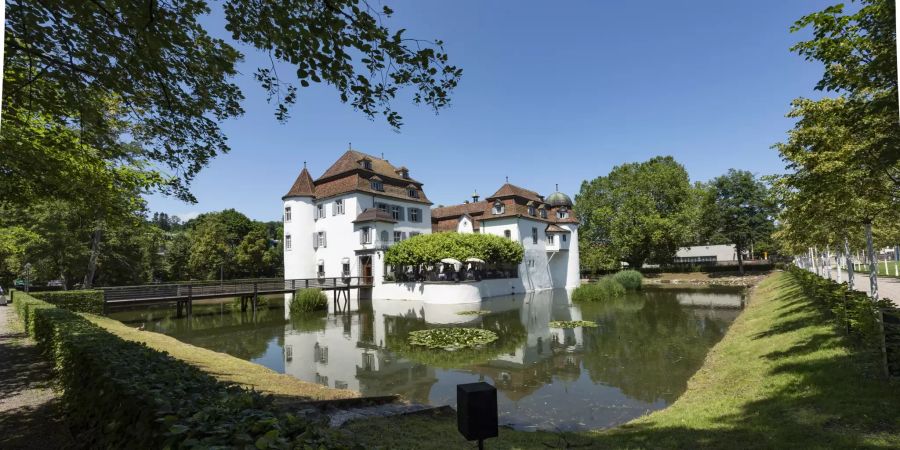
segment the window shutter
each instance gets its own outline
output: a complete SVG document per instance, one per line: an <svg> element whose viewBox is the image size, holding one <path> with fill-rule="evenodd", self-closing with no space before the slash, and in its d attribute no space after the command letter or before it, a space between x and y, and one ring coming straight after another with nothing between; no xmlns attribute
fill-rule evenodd
<svg viewBox="0 0 900 450"><path fill-rule="evenodd" d="M318 248L318 236L316 232L314 232L312 233L313 243L313 247L314 249Z"/></svg>

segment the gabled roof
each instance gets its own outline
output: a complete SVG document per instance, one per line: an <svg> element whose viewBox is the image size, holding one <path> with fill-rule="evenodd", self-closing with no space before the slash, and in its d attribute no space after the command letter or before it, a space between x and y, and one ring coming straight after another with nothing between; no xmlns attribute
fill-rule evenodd
<svg viewBox="0 0 900 450"><path fill-rule="evenodd" d="M351 172L355 170L362 170L366 172L373 172L385 178L389 178L422 184L409 178L403 178L398 174L399 169L391 164L386 160L354 150L348 150L334 163L316 180L317 182ZM365 159L370 160L372 169L368 170L362 168L359 162Z"/></svg>
<svg viewBox="0 0 900 450"><path fill-rule="evenodd" d="M287 194L286 194L281 198L284 199L290 197L315 197L315 189L314 182L305 166L291 187Z"/></svg>
<svg viewBox="0 0 900 450"><path fill-rule="evenodd" d="M371 222L377 222L398 223L389 212L374 208L368 208L357 216L353 223Z"/></svg>
<svg viewBox="0 0 900 450"><path fill-rule="evenodd" d="M496 198L515 197L519 197L538 202L544 202L540 195L533 191L513 185L509 183L506 183L491 196L487 198L488 200Z"/></svg>

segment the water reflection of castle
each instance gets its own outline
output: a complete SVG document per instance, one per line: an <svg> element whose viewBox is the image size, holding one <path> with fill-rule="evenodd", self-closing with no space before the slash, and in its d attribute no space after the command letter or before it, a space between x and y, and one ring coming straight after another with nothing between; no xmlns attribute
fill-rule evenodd
<svg viewBox="0 0 900 450"><path fill-rule="evenodd" d="M550 320L581 320L579 309L570 305L566 290L552 290L497 298L480 304L481 310L491 312L486 316L458 314L478 307L471 305L442 305L408 301L379 300L361 301L357 310L351 313L328 315L326 327L313 333L296 331L290 324L285 327L285 372L304 380L313 381L331 387L359 390L365 395L400 394L411 399L428 402L430 387L438 380L434 367L408 359L393 349L389 342L410 327L421 328L431 325L474 325L500 317L496 326L516 329L517 334L521 334L522 342L509 351L482 362L467 366L464 370L494 379L499 389L514 390L532 385L533 374L548 371L535 363L546 360L557 366L578 365L572 352L582 344L582 329L550 329ZM526 373L521 370L531 366L532 370Z"/></svg>
<svg viewBox="0 0 900 450"><path fill-rule="evenodd" d="M328 315L314 332L299 330L289 323L284 330L284 370L295 377L333 387L357 390L366 395L398 394L417 402L438 403L451 398L456 383L482 379L490 380L508 401L518 402L551 383L575 382L586 373L593 382L620 387L625 396L651 403L672 400L701 361L708 347L718 340L738 310L721 310L721 298L663 293L656 299L646 293L639 298L593 305L571 306L566 290L553 290L497 298L480 303L480 309L491 313L483 316L458 314L477 306L428 304L412 301L362 300L355 311ZM503 352L468 362L463 360L448 369L404 352L401 343L408 331L442 325L472 325L499 330ZM582 320L583 315L599 324L598 328L556 329L548 326L554 320ZM696 354L671 356L672 348L696 347Z"/></svg>

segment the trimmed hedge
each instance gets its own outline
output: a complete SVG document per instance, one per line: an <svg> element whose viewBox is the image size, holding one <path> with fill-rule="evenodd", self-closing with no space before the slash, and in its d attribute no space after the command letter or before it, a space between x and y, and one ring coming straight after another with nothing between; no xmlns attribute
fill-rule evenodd
<svg viewBox="0 0 900 450"><path fill-rule="evenodd" d="M192 366L139 343L123 340L70 311L59 308L21 292L17 292L15 306L29 333L54 364L55 379L62 391L62 403L67 419L79 444L87 448L341 448L346 447L325 424L314 423L280 411L273 406L271 398L221 382Z"/></svg>
<svg viewBox="0 0 900 450"><path fill-rule="evenodd" d="M862 349L874 353L880 353L883 339L887 356L888 372L895 376L900 376L900 326L894 325L900 318L900 311L887 299L872 300L865 293L850 289L846 283L837 283L795 266L791 266L788 271L799 283L804 294L827 307L830 311L833 319L846 334ZM879 323L879 310L884 314L885 320L883 324Z"/></svg>
<svg viewBox="0 0 900 450"><path fill-rule="evenodd" d="M96 314L102 314L104 306L104 296L102 290L76 290L72 291L47 291L30 293L31 296L37 299L42 300L55 306L75 312L82 312Z"/></svg>

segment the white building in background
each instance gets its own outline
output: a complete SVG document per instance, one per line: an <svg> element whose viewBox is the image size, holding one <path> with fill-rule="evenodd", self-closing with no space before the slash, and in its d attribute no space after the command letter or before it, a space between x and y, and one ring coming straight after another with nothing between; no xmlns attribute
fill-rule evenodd
<svg viewBox="0 0 900 450"><path fill-rule="evenodd" d="M545 198L535 192L506 183L483 202L475 194L471 202L432 209L421 183L411 177L409 169L392 165L389 161L349 149L315 181L305 166L283 199L285 279L328 277L366 277L372 284L371 292L360 292L373 298L418 300L434 303L473 303L488 297L558 288L574 288L580 284L578 242L578 223L571 209L573 201L566 195L558 191ZM416 235L441 231L454 231L462 233L490 233L518 241L524 246L525 256L514 277L453 282L385 282L384 252L390 245Z"/></svg>
<svg viewBox="0 0 900 450"><path fill-rule="evenodd" d="M710 245L702 246L680 247L677 251L673 261L675 263L710 264L725 262L737 262L737 253L735 244L727 244L723 245Z"/></svg>

